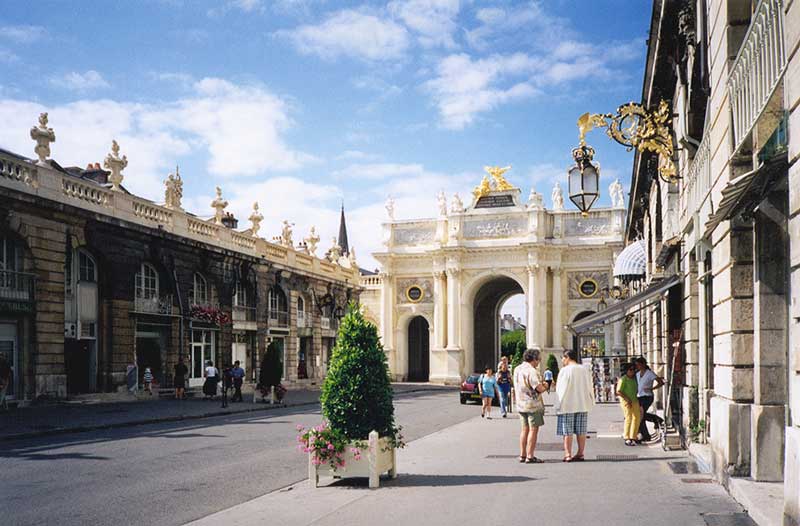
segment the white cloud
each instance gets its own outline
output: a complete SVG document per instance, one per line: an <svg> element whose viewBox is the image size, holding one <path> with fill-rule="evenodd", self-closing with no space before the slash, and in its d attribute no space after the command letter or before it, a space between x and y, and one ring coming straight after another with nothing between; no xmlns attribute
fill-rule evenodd
<svg viewBox="0 0 800 526"><path fill-rule="evenodd" d="M47 30L43 26L29 25L17 25L13 26L4 26L0 27L0 38L4 38L22 44L28 44L44 38L47 34Z"/></svg>
<svg viewBox="0 0 800 526"><path fill-rule="evenodd" d="M439 110L442 125L446 128L461 129L473 122L477 114L490 110L503 103L533 96L537 91L528 77L538 66L537 61L522 53L516 53L511 55L494 55L485 59L472 60L470 56L463 54L450 55L440 62L437 69L437 77L427 82L424 86L432 93Z"/></svg>
<svg viewBox="0 0 800 526"><path fill-rule="evenodd" d="M396 60L403 57L409 45L408 31L402 26L389 19L384 19L369 13L350 10L343 10L329 17L319 25L303 25L289 31L280 31L274 34L278 39L288 39L302 54L313 54L329 60L342 56L370 61Z"/></svg>
<svg viewBox="0 0 800 526"><path fill-rule="evenodd" d="M286 145L282 133L291 123L285 102L261 87L237 85L220 79L203 79L194 85L192 93L181 99L157 106L109 100L83 100L63 105L47 107L33 102L8 99L0 100L0 122L12 123L0 128L0 146L30 156L33 146L27 131L40 112L49 111L50 124L56 132L57 142L52 146L53 156L60 164L83 166L90 162L101 162L108 151L112 139L116 139L129 160L124 185L135 193L158 201L163 199L161 180L182 156L192 153L207 155L207 170L211 176L251 176L295 169L312 160L311 156L293 150Z"/></svg>
<svg viewBox="0 0 800 526"><path fill-rule="evenodd" d="M339 155L334 158L337 160L358 160L363 161L376 159L380 156L357 150L346 150Z"/></svg>
<svg viewBox="0 0 800 526"><path fill-rule="evenodd" d="M59 77L51 77L49 82L55 86L78 92L84 92L107 88L111 86L103 77L100 73L94 70L89 70L83 73L75 72L71 72Z"/></svg>
<svg viewBox="0 0 800 526"><path fill-rule="evenodd" d="M447 48L452 48L456 47L453 35L457 28L456 21L460 7L460 0L396 0L388 4L388 10L394 16L400 19L413 31L418 35L418 40L423 47L432 47L441 46Z"/></svg>

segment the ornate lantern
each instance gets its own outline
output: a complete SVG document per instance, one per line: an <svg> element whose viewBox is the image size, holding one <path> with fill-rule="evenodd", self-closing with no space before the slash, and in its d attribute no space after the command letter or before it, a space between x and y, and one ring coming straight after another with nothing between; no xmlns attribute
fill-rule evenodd
<svg viewBox="0 0 800 526"><path fill-rule="evenodd" d="M569 198L581 212L585 217L599 195L599 173L600 169L597 163L592 162L595 151L592 147L582 143L580 146L572 150L572 154L576 164L568 171L568 182Z"/></svg>

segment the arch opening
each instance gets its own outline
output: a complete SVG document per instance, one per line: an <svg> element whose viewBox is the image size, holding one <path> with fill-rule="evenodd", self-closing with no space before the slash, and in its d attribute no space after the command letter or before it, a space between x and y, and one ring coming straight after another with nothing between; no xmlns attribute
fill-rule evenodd
<svg viewBox="0 0 800 526"><path fill-rule="evenodd" d="M408 366L407 381L427 382L429 380L430 368L430 353L429 338L430 330L428 322L423 316L416 316L410 320L408 327Z"/></svg>
<svg viewBox="0 0 800 526"><path fill-rule="evenodd" d="M498 276L486 282L477 290L473 304L473 368L477 371L483 370L487 367L495 368L501 353L501 309L508 299L524 292L520 284L515 280L506 276Z"/></svg>
<svg viewBox="0 0 800 526"><path fill-rule="evenodd" d="M600 325L586 329L585 331L573 336L573 348L583 356L605 355L605 335L602 324ZM594 311L587 310L579 312L574 318L573 323L596 313Z"/></svg>

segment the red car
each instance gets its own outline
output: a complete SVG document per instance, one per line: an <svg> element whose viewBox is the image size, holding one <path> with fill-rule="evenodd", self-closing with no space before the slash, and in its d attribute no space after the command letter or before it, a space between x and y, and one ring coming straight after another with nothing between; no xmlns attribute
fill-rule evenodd
<svg viewBox="0 0 800 526"><path fill-rule="evenodd" d="M478 384L479 380L482 375L481 373L475 373L468 376L462 383L460 389L460 400L461 404L465 404L469 401L473 401L481 403L481 398ZM499 399L496 395L492 402L492 405L499 406Z"/></svg>

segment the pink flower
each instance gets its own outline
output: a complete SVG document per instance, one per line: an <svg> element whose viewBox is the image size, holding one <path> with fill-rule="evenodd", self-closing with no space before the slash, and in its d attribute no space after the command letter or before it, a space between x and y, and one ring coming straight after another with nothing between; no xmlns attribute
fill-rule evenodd
<svg viewBox="0 0 800 526"><path fill-rule="evenodd" d="M312 458L312 463L317 466L318 466L322 463L321 462L318 458L314 458L313 460Z"/></svg>
<svg viewBox="0 0 800 526"><path fill-rule="evenodd" d="M333 444L329 443L327 445L327 449L331 451L333 451L335 448Z"/></svg>
<svg viewBox="0 0 800 526"><path fill-rule="evenodd" d="M356 454L355 456L354 454L354 458L355 460L359 460L361 459L361 455L360 454Z"/></svg>
<svg viewBox="0 0 800 526"><path fill-rule="evenodd" d="M298 424L296 425L296 429L297 431L301 431L305 428L302 425Z"/></svg>

